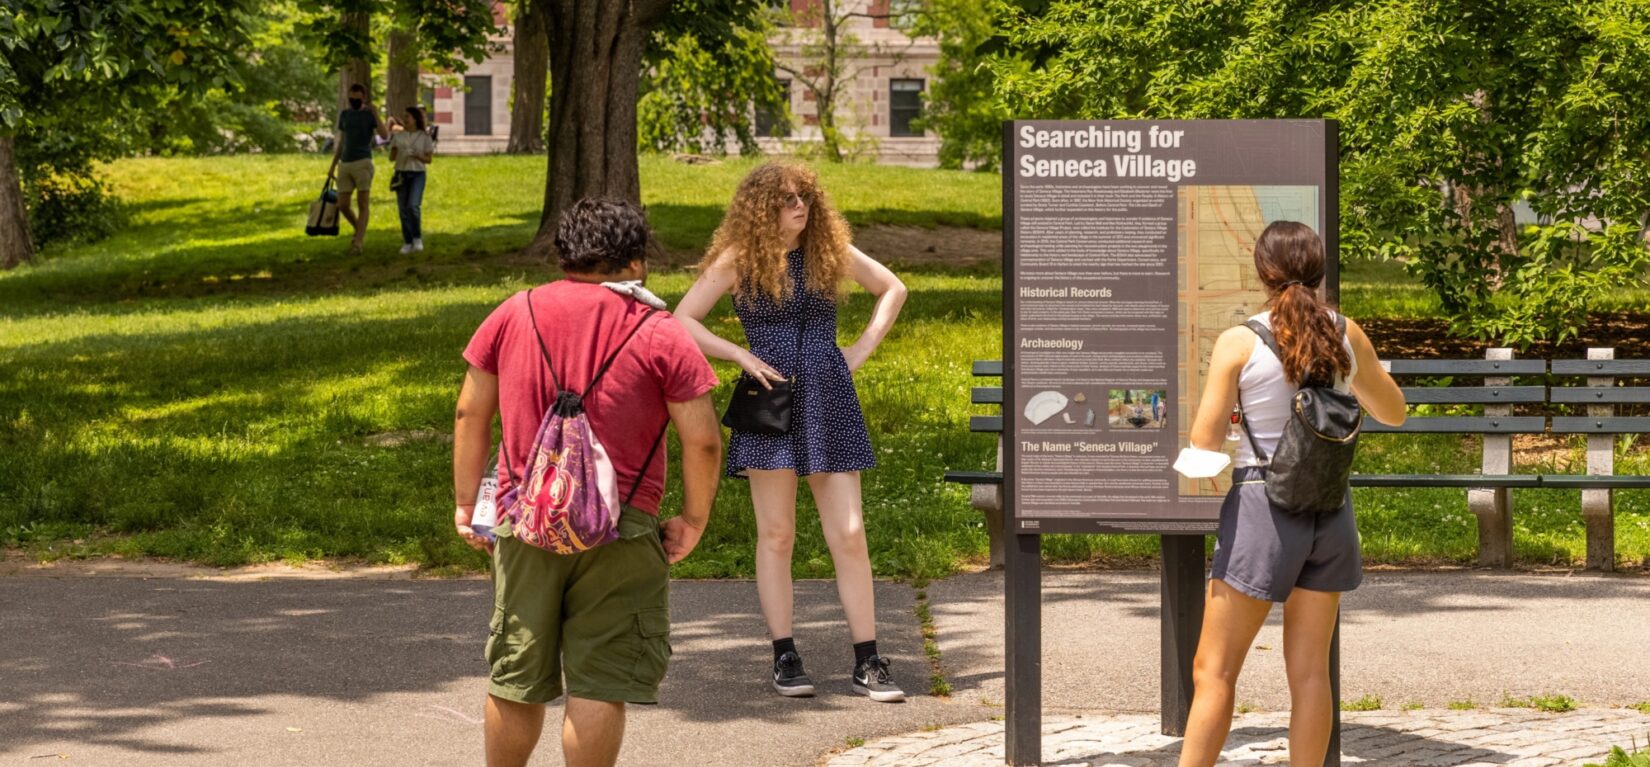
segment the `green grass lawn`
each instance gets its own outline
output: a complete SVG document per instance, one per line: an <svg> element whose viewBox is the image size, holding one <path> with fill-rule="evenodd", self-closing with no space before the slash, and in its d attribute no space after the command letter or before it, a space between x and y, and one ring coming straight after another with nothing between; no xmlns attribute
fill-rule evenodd
<svg viewBox="0 0 1650 767"><path fill-rule="evenodd" d="M487 157L438 159L425 203L428 252L402 257L390 197L380 193L366 252L348 257L342 240L302 237L302 217L325 161L292 156L120 161L106 172L130 212L130 225L109 240L47 249L41 264L0 276L0 543L43 557L120 553L221 564L337 557L455 569L478 569L484 562L450 533L449 432L463 345L482 318L505 296L551 276L550 267L517 254L536 229L544 169L542 158ZM993 440L966 432L970 361L1000 354L1000 280L993 266L901 268L913 294L895 332L857 378L881 465L865 475L866 516L875 567L882 576L933 577L984 557L987 536L964 488L941 482L945 469L987 467ZM854 224L1000 226L997 176L852 165L820 169L838 205ZM1468 562L1477 545L1462 491L1360 491L1357 498L1370 562ZM662 243L690 256L702 247L748 161L693 167L650 156L642 161L643 196ZM1519 557L1531 562L1569 564L1585 556L1576 494L1528 491L1516 494ZM698 552L675 570L684 577L747 577L753 570L754 528L745 484L725 483L712 528ZM1468 471L1475 462L1473 443L1439 437L1368 443L1363 471ZM1380 267L1348 270L1346 302L1370 313L1426 314L1429 297ZM1155 539L1142 536L1050 536L1044 548L1056 562L1135 560L1155 552ZM1642 562L1650 551L1646 495L1619 494L1618 545L1626 562ZM795 568L798 576L828 576L832 566L804 491ZM668 267L655 272L651 286L672 303L688 288L692 273ZM869 297L855 292L843 306L842 340L847 343L867 319ZM740 328L725 303L711 323L736 339ZM1618 471L1645 471L1644 458L1629 458Z"/></svg>

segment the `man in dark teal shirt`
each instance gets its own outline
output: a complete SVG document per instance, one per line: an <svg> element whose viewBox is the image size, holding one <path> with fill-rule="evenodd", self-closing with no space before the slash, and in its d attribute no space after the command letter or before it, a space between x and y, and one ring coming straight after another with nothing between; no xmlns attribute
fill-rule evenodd
<svg viewBox="0 0 1650 767"><path fill-rule="evenodd" d="M359 251L363 244L369 218L369 199L374 172L372 157L374 135L387 138L387 129L378 118L375 108L366 100L366 88L360 84L352 84L349 90L349 108L340 112L337 124L337 135L329 178L336 174L340 213L355 228L350 250ZM352 191L359 205L359 213L352 211L350 201Z"/></svg>

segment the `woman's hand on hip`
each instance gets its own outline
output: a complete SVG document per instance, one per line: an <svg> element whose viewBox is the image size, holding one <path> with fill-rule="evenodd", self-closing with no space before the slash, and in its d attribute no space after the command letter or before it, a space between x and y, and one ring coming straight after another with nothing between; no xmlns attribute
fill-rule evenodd
<svg viewBox="0 0 1650 767"><path fill-rule="evenodd" d="M772 389L770 381L783 381L786 377L748 350L745 350L736 361L746 374L763 385L765 389Z"/></svg>
<svg viewBox="0 0 1650 767"><path fill-rule="evenodd" d="M856 343L847 347L841 349L845 361L851 373L857 372L866 362L871 354L871 350L862 348L860 344Z"/></svg>

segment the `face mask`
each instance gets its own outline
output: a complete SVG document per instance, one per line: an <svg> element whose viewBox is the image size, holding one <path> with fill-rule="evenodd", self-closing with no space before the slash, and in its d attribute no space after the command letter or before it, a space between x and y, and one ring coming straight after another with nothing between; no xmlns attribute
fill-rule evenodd
<svg viewBox="0 0 1650 767"><path fill-rule="evenodd" d="M358 98L351 98L348 100L352 109L358 109L362 108L363 100Z"/></svg>

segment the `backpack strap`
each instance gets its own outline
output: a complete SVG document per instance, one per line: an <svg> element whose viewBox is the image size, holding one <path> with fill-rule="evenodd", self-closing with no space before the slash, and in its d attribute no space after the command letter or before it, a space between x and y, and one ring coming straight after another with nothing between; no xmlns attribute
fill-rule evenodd
<svg viewBox="0 0 1650 767"><path fill-rule="evenodd" d="M589 395L608 370L631 339L640 329L658 310L649 308L640 321L637 322L619 345L600 367L590 383L580 396L581 400ZM542 338L540 341L542 349Z"/></svg>
<svg viewBox="0 0 1650 767"><path fill-rule="evenodd" d="M651 449L639 470L635 481L632 487L623 500L622 506L629 506L637 492L654 457L663 441L670 422L668 415Z"/></svg>
<svg viewBox="0 0 1650 767"><path fill-rule="evenodd" d="M1260 446L1252 430L1244 407L1242 403L1241 384L1238 391L1238 403L1242 428L1247 436L1256 459L1264 466L1270 464L1270 458ZM1282 354L1278 347L1274 336L1266 325L1255 319L1250 319L1243 324L1257 335L1262 342L1281 360Z"/></svg>

